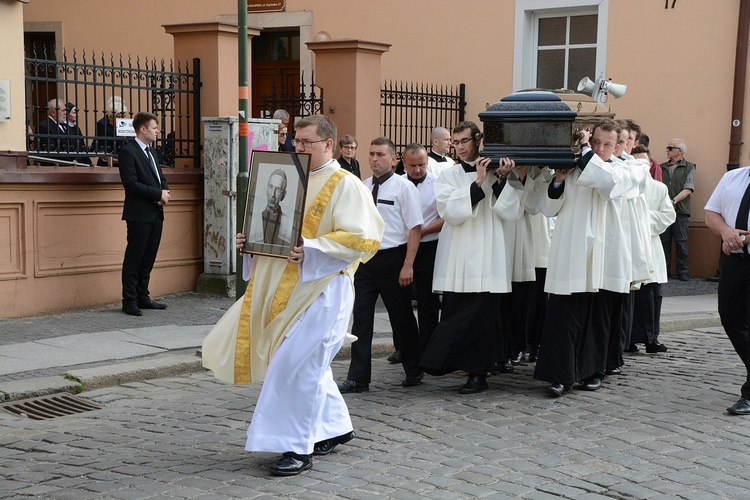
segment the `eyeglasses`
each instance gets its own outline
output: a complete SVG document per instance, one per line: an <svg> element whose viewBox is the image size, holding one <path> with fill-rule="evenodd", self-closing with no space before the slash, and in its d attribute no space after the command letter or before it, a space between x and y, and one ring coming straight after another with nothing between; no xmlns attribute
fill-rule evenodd
<svg viewBox="0 0 750 500"><path fill-rule="evenodd" d="M475 140L472 138L466 138L459 140L455 140L452 142L453 146L464 145L469 144L467 143L471 142Z"/></svg>
<svg viewBox="0 0 750 500"><path fill-rule="evenodd" d="M356 149L357 147L358 146L350 145L344 145L340 147L342 148L340 149Z"/></svg>
<svg viewBox="0 0 750 500"><path fill-rule="evenodd" d="M671 151L675 149L680 150L681 150L681 148L673 146L667 146L666 149L667 151Z"/></svg>
<svg viewBox="0 0 750 500"><path fill-rule="evenodd" d="M293 139L291 142L294 147L301 145L303 150L307 150L307 149L312 147L313 144L327 141L327 139L325 139L314 141L301 140Z"/></svg>

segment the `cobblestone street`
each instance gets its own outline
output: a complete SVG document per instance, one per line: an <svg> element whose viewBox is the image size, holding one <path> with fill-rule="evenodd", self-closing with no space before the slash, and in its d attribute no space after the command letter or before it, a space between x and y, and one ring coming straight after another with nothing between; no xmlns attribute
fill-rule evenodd
<svg viewBox="0 0 750 500"><path fill-rule="evenodd" d="M376 358L370 392L345 396L359 437L328 456L316 457L313 470L293 478L276 478L267 471L279 456L244 452L245 433L260 386L232 386L216 382L208 372L141 382L86 392L81 396L105 404L103 409L41 422L0 414L0 497L78 498L353 498L556 498L749 498L750 418L727 415L725 408L736 402L745 372L720 327L663 334L670 351L662 355L630 354L623 375L608 377L598 392L574 391L557 400L544 395L545 384L531 379L533 365L518 366L515 373L490 377L490 389L478 395L462 396L456 392L465 380L463 376L427 377L423 385L407 389L396 386L402 377L401 368ZM342 381L349 361L335 361L333 374Z"/></svg>

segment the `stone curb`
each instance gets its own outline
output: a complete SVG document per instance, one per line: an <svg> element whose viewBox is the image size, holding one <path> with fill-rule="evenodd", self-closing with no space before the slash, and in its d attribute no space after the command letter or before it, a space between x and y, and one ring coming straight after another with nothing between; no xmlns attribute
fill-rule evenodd
<svg viewBox="0 0 750 500"><path fill-rule="evenodd" d="M82 392L83 388L81 383L58 376L49 376L8 382L3 384L0 388L0 402L16 401L36 397L63 392L74 394Z"/></svg>
<svg viewBox="0 0 750 500"><path fill-rule="evenodd" d="M85 391L127 383L157 378L161 378L195 372L202 369L201 359L194 355L181 354L183 355L159 355L144 360L121 363L85 369L71 370L62 375L81 383Z"/></svg>

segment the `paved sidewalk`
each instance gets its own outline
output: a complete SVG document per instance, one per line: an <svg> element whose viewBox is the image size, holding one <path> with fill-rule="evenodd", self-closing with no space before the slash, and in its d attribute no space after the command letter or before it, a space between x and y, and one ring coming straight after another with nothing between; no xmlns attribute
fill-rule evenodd
<svg viewBox="0 0 750 500"><path fill-rule="evenodd" d="M206 334L232 303L234 299L190 293L184 293L158 298L170 306L164 311L145 310L142 318L122 314L119 304L36 317L0 319L0 401L7 401L64 391L75 392L116 384L198 371L202 369L197 353ZM666 285L662 316L662 333L720 325L716 311L716 283L694 278L688 282L673 281ZM383 356L393 351L390 326L384 309L380 303L376 310L374 356ZM347 359L349 351L346 347L339 355L339 359Z"/></svg>

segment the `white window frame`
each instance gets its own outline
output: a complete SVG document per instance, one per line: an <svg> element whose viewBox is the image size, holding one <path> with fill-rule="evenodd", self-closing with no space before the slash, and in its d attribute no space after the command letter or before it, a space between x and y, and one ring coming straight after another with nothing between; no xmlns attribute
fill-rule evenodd
<svg viewBox="0 0 750 500"><path fill-rule="evenodd" d="M545 17L558 17L574 15L597 14L597 38L596 67L595 74L587 76L592 80L596 80L600 74L606 76L607 31L609 7L610 0L516 0L516 9L514 39L514 51L513 84L514 91L536 87L536 76L538 32L538 19Z"/></svg>

